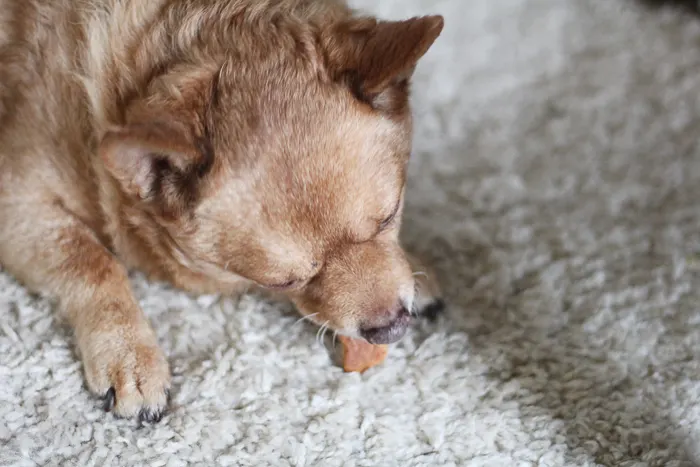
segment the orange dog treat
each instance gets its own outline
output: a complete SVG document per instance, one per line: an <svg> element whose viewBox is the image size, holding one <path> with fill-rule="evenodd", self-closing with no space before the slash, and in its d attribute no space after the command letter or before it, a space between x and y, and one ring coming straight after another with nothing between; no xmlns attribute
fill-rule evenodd
<svg viewBox="0 0 700 467"><path fill-rule="evenodd" d="M342 348L342 366L345 372L363 372L371 368L380 364L385 360L388 353L388 345L374 345L369 343L362 339L355 339L343 336L339 336Z"/></svg>

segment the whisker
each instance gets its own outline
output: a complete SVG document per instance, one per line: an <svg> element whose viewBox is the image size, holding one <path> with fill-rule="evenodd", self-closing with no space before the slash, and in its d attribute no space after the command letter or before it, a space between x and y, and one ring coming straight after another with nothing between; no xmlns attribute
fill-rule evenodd
<svg viewBox="0 0 700 467"><path fill-rule="evenodd" d="M422 276L428 279L429 277L427 273L422 271L418 271L413 273L413 277Z"/></svg>
<svg viewBox="0 0 700 467"><path fill-rule="evenodd" d="M330 325L326 325L326 326L321 336L321 344L324 345L325 345L325 336L330 327Z"/></svg>
<svg viewBox="0 0 700 467"><path fill-rule="evenodd" d="M319 329L317 332L316 339L317 343L321 344L322 346L322 343L320 339L321 333L328 324L331 321L326 321Z"/></svg>
<svg viewBox="0 0 700 467"><path fill-rule="evenodd" d="M333 348L337 347L336 346L336 342L338 334L338 331L336 330L334 331L333 340Z"/></svg>
<svg viewBox="0 0 700 467"><path fill-rule="evenodd" d="M411 304L411 309L410 307L409 314L413 317L418 317L419 315L418 304L418 299L417 301L418 296L420 293L420 287L417 281L414 284L414 298Z"/></svg>
<svg viewBox="0 0 700 467"><path fill-rule="evenodd" d="M304 316L296 321L292 326L293 327L294 327L300 323L309 320L310 323L311 321L311 319L319 314L320 313L316 313L312 314Z"/></svg>
<svg viewBox="0 0 700 467"><path fill-rule="evenodd" d="M316 332L316 343L318 344L320 339L321 333L321 329L323 329L323 325L321 325Z"/></svg>

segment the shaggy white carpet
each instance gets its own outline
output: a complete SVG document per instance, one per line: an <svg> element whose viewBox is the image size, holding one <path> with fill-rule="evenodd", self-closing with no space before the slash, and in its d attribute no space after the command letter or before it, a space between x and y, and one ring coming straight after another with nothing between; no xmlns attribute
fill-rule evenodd
<svg viewBox="0 0 700 467"><path fill-rule="evenodd" d="M391 18L434 12L445 14L448 28L418 70L415 91L417 128L405 232L406 241L435 261L452 307L436 325L423 324L391 351L388 362L364 375L344 374L333 365L311 326L297 325L290 309L250 296L237 301L196 298L134 278L136 291L172 361L175 377L174 408L159 426L136 429L134 422L114 420L84 391L81 367L72 354L69 334L55 327L49 304L29 295L8 276L0 274L0 465L132 466L231 465L254 466L700 466L700 281L700 24L691 16L669 10L647 10L630 0L366 0L354 3Z"/></svg>

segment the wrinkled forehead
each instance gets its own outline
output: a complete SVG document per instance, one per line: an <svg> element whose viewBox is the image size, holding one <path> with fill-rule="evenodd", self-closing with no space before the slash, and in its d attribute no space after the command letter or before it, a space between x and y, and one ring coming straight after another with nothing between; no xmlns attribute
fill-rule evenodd
<svg viewBox="0 0 700 467"><path fill-rule="evenodd" d="M250 110L254 118L248 118L243 134L217 145L216 151L220 168L214 185L216 193L206 202L207 215L224 215L219 211L235 206L229 217L231 226L257 237L264 232L285 243L293 238L295 245L319 244L319 240L336 241L344 237L365 238L381 220L392 213L401 195L411 143L410 118L391 118L380 114L358 101L346 89L315 87L301 92L264 92ZM221 128L220 135L233 135ZM269 243L258 237L256 243ZM233 118L220 121L230 123Z"/></svg>
<svg viewBox="0 0 700 467"><path fill-rule="evenodd" d="M350 222L360 223L392 211L397 202L404 183L406 164L410 147L410 136L404 125L355 105L335 108L317 108L316 112L304 115L298 114L279 129L276 135L269 135L269 147L260 157L257 167L261 177L255 189L266 202L271 216L286 215L304 229L312 223L315 229L328 230L337 229Z"/></svg>

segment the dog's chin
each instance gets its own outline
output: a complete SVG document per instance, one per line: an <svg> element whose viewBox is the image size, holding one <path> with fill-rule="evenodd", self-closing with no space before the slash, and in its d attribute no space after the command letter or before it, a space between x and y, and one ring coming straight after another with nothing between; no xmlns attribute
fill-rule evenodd
<svg viewBox="0 0 700 467"><path fill-rule="evenodd" d="M338 336L342 336L355 339L361 339L363 338L357 328L351 327L337 326L331 323L331 321L321 316L321 313L317 312L307 312L299 310L300 318L297 322L298 323L306 321L317 326L322 330L327 330L324 332L330 332Z"/></svg>

